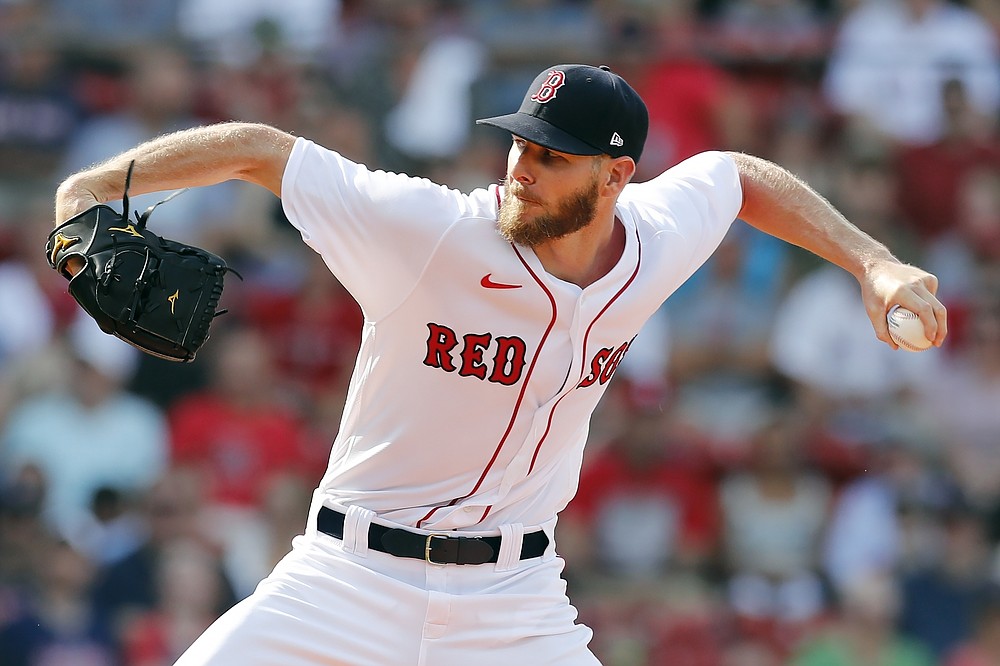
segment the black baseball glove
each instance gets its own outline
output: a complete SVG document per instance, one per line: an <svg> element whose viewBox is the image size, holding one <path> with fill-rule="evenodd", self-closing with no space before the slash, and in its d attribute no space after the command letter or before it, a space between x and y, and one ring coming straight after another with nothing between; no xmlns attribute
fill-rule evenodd
<svg viewBox="0 0 1000 666"><path fill-rule="evenodd" d="M128 191L133 165L129 164L121 215L105 204L96 205L68 220L51 231L46 242L46 255L50 265L69 279L68 291L106 333L115 335L143 351L168 360L190 362L208 338L213 318L224 311L216 311L223 291L224 275L231 270L223 259L200 248L163 238L146 229L146 223L156 204L142 214L135 213L135 222L129 222ZM67 264L75 256L84 264L78 271L70 271Z"/></svg>

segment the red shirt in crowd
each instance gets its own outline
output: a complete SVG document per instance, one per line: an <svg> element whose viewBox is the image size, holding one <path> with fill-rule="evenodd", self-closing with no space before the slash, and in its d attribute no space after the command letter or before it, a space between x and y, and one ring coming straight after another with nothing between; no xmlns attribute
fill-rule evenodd
<svg viewBox="0 0 1000 666"><path fill-rule="evenodd" d="M304 471L308 463L304 452L306 437L303 425L292 413L279 406L269 404L249 409L240 409L209 393L190 395L178 402L169 412L173 463L197 468L205 474L210 499L218 503L256 507L270 475L291 469Z"/></svg>

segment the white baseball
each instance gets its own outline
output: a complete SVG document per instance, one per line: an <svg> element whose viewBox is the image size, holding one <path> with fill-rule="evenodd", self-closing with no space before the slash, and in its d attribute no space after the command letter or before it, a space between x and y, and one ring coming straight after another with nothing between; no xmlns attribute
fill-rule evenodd
<svg viewBox="0 0 1000 666"><path fill-rule="evenodd" d="M887 315L888 328L891 339L902 349L915 352L925 350L931 347L933 343L925 337L923 325L915 313L895 304L889 311Z"/></svg>

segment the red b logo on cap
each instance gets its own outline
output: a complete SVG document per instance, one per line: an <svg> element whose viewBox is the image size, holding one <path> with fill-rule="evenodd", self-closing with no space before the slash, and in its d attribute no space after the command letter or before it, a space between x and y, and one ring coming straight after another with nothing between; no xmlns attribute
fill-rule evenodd
<svg viewBox="0 0 1000 666"><path fill-rule="evenodd" d="M548 71L547 77L541 86L539 90L530 97L531 100L540 103L546 103L555 97L558 89L564 85L565 81L565 76L564 72L557 70Z"/></svg>

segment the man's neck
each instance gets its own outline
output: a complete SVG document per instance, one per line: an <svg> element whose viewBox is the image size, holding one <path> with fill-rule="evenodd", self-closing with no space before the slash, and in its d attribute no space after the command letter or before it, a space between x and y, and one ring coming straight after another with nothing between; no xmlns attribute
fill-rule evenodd
<svg viewBox="0 0 1000 666"><path fill-rule="evenodd" d="M625 228L612 214L600 216L587 227L565 237L541 244L532 248L548 274L585 289L612 270L622 256L625 245Z"/></svg>

